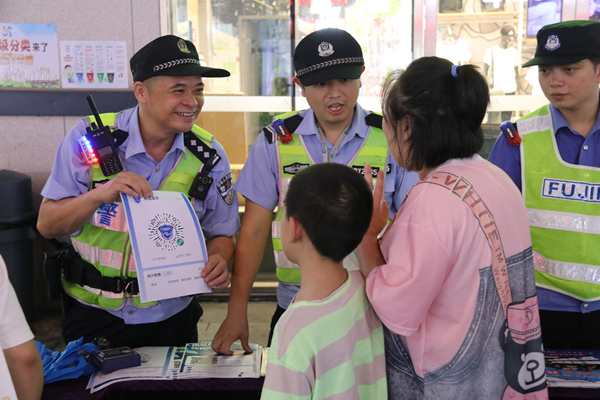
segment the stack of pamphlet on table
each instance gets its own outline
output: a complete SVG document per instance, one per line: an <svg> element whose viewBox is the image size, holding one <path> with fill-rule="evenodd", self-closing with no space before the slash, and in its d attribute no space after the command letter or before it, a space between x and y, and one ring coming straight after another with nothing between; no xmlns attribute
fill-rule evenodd
<svg viewBox="0 0 600 400"><path fill-rule="evenodd" d="M570 387L593 388L600 388L600 351L594 350L550 350L545 350L545 361L547 380L549 386L554 387Z"/></svg>
<svg viewBox="0 0 600 400"><path fill-rule="evenodd" d="M93 393L117 382L132 380L163 380L209 378L256 378L263 376L266 363L268 348L264 349L256 344L249 344L254 353L245 353L239 342L234 343L231 348L234 352L232 356L219 355L212 350L210 341L200 343L190 343L183 347L145 347L133 349L141 356L142 361L141 366L123 369L106 374L97 371L91 375L87 388Z"/></svg>
<svg viewBox="0 0 600 400"><path fill-rule="evenodd" d="M193 343L187 344L181 358L177 368L174 363L173 374L174 379L217 378L225 378L260 377L262 347L255 344L250 345L254 353L246 354L241 346L238 344L236 348L232 347L234 354L229 356L219 355L212 350L210 341L202 343ZM181 354L179 351L177 357Z"/></svg>

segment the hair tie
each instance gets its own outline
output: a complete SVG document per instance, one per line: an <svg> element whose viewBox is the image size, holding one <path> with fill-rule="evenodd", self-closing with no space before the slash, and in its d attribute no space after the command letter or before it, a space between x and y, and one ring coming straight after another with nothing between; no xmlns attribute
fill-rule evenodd
<svg viewBox="0 0 600 400"><path fill-rule="evenodd" d="M458 78L457 67L458 69L459 65L452 65L451 73L453 77Z"/></svg>

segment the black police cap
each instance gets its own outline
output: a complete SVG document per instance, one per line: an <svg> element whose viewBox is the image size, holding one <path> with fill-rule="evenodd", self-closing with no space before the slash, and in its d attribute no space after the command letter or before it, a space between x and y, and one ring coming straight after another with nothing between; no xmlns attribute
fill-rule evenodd
<svg viewBox="0 0 600 400"><path fill-rule="evenodd" d="M328 28L311 33L301 40L295 50L293 59L296 76L304 86L308 86L331 79L357 79L361 76L364 63L362 49L356 40L346 31L334 28Z"/></svg>
<svg viewBox="0 0 600 400"><path fill-rule="evenodd" d="M592 21L574 20L544 26L537 32L537 45L534 58L524 64L523 67L527 67L537 65L556 65L574 63L591 57L600 56L600 22Z"/></svg>
<svg viewBox="0 0 600 400"><path fill-rule="evenodd" d="M146 45L133 55L130 61L130 66L134 82L142 81L155 76L191 76L200 75L203 77L227 77L231 74L226 70L201 66L196 48L192 42L173 35L165 35L154 40Z"/></svg>

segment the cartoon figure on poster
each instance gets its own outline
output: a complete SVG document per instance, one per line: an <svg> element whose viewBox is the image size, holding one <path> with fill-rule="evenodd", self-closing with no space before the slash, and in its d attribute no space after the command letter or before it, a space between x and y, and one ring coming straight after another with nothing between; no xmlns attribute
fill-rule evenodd
<svg viewBox="0 0 600 400"><path fill-rule="evenodd" d="M66 81L70 83L75 83L75 73L74 73L71 65L66 65L64 68L64 76Z"/></svg>

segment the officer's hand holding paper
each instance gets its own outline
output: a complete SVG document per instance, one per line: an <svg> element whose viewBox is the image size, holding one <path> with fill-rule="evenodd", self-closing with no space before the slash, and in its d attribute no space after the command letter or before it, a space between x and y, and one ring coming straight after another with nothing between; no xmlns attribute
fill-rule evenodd
<svg viewBox="0 0 600 400"><path fill-rule="evenodd" d="M126 194L121 194L126 214L137 270L141 300L145 302L165 299L212 291L200 275L207 262L207 252L204 237L192 205L184 194L176 192L154 191L153 195L147 198L130 196Z"/></svg>

